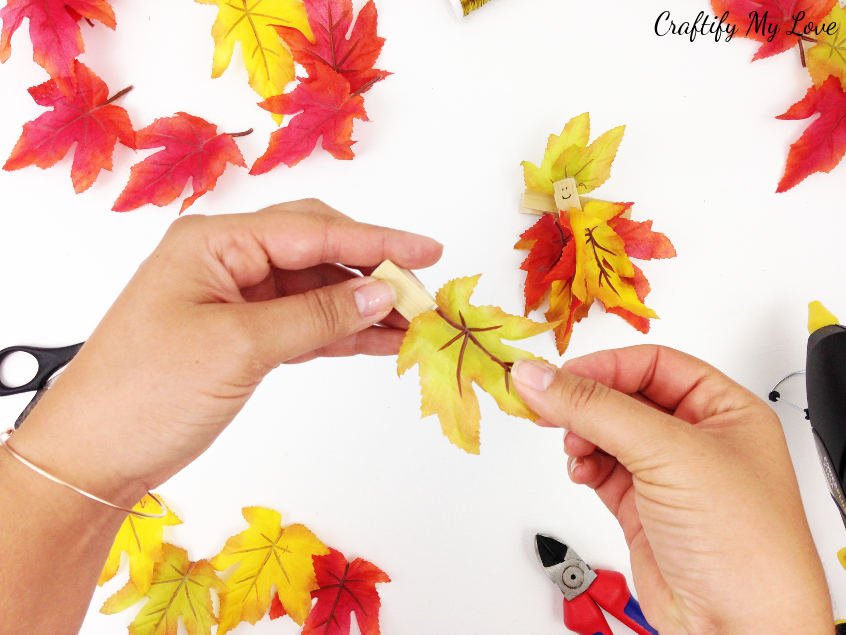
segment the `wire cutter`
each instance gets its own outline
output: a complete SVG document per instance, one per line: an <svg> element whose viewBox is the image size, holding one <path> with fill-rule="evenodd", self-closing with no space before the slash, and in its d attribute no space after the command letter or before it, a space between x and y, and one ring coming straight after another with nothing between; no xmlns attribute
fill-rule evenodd
<svg viewBox="0 0 846 635"><path fill-rule="evenodd" d="M601 608L603 608L639 635L658 635L657 631L647 622L636 599L632 597L623 575L618 572L591 568L568 546L551 537L537 534L535 539L537 555L548 577L557 585L564 595L563 610L565 627L581 635L613 635Z"/></svg>
<svg viewBox="0 0 846 635"><path fill-rule="evenodd" d="M0 365L9 356L14 353L21 352L31 355L36 360L38 367L36 374L30 381L21 386L12 387L6 386L0 378L0 397L27 392L35 392L35 395L14 424L14 429L17 429L45 392L50 386L57 373L69 363L80 349L83 343L61 348L46 348L23 346L13 346L0 351Z"/></svg>

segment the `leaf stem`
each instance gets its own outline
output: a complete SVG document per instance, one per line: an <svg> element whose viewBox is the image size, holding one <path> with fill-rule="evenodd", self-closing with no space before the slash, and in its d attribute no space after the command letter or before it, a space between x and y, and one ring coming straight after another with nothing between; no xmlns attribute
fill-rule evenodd
<svg viewBox="0 0 846 635"><path fill-rule="evenodd" d="M253 133L253 128L240 132L234 133L225 133L234 138L237 137L243 137L249 135Z"/></svg>
<svg viewBox="0 0 846 635"><path fill-rule="evenodd" d="M130 85L122 90L115 94L102 104L100 105L107 105L119 99L125 95L132 90L133 90L134 86Z"/></svg>

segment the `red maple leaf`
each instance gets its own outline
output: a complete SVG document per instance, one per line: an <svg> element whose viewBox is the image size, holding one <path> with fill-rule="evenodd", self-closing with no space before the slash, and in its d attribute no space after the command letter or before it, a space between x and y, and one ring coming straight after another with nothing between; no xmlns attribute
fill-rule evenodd
<svg viewBox="0 0 846 635"><path fill-rule="evenodd" d="M350 635L351 616L354 612L361 635L380 635L379 620L380 600L375 584L390 582L390 577L373 564L358 557L349 563L341 552L330 548L330 554L313 557L316 578L319 588L313 591L311 596L317 600L303 627L301 635ZM277 596L274 596L269 615L274 619L286 614Z"/></svg>
<svg viewBox="0 0 846 635"><path fill-rule="evenodd" d="M552 214L544 214L537 223L521 235L521 240L515 245L515 249L529 249L529 253L520 268L528 273L524 287L525 301L525 315L538 308L546 296L554 280L570 280L575 274L576 260L575 244L573 240L572 230L566 218L561 219Z"/></svg>
<svg viewBox="0 0 846 635"><path fill-rule="evenodd" d="M11 54L11 37L25 18L29 18L29 28L33 49L33 59L49 73L64 93L73 93L74 75L74 59L84 51L83 39L77 22L81 18L96 19L110 28L115 29L115 18L112 8L107 0L9 0L5 7L0 10L3 26L0 36L0 62L5 62Z"/></svg>
<svg viewBox="0 0 846 635"><path fill-rule="evenodd" d="M838 165L846 152L846 93L842 90L840 80L835 76L830 76L822 85L810 87L804 98L795 104L785 113L776 118L784 120L796 120L808 118L815 114L821 115L810 124L799 139L791 145L788 155L785 170L776 190L780 193L792 188L814 172L829 172Z"/></svg>
<svg viewBox="0 0 846 635"><path fill-rule="evenodd" d="M729 13L728 23L737 26L737 37L748 37L763 43L754 55L753 61L781 53L795 46L799 41L797 35L788 33L795 29L800 32L810 21L817 25L828 15L837 0L712 0L712 8L717 15L721 15L725 12ZM772 33L768 28L777 27ZM756 31L756 25L761 27Z"/></svg>
<svg viewBox="0 0 846 635"><path fill-rule="evenodd" d="M355 119L368 120L361 94L350 90L350 83L342 76L327 66L317 65L312 76L301 81L292 92L270 98L259 105L274 113L295 115L286 125L273 133L267 151L253 165L250 173L255 175L265 173L281 163L293 167L312 152L318 140L322 137L322 147L338 159L353 159L351 136Z"/></svg>
<svg viewBox="0 0 846 635"><path fill-rule="evenodd" d="M111 170L114 147L118 140L130 148L135 148L135 135L127 111L112 103L131 89L124 89L109 99L107 84L84 64L75 61L76 86L74 94L67 96L60 89L56 80L50 80L28 90L38 105L54 109L23 125L23 132L3 168L10 171L33 165L43 168L51 167L64 157L72 146L76 144L70 177L78 194L91 186L102 169Z"/></svg>
<svg viewBox="0 0 846 635"><path fill-rule="evenodd" d="M377 10L373 0L368 1L359 13L348 39L353 17L352 0L304 0L311 29L315 37L315 43L310 42L299 30L281 26L276 27L290 49L296 62L302 65L309 75L314 75L318 66L327 66L345 77L349 83L351 92L364 93L375 83L387 77L391 73L373 68L379 56L385 40L377 35Z"/></svg>
<svg viewBox="0 0 846 635"><path fill-rule="evenodd" d="M132 167L129 182L115 203L112 210L120 212L128 211L149 203L159 206L165 206L180 196L188 180L192 179L193 195L183 200L180 215L201 196L215 187L217 180L227 167L227 162L246 168L246 163L233 137L248 134L251 130L237 135L217 133L217 127L201 118L179 111L175 116L157 119L149 126L137 132L137 145L139 149L163 148Z"/></svg>

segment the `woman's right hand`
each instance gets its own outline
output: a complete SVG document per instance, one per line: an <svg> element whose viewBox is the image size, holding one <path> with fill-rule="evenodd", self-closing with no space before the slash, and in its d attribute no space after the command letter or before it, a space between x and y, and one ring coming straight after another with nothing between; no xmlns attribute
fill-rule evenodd
<svg viewBox="0 0 846 635"><path fill-rule="evenodd" d="M568 362L561 370L538 362L518 361L512 370L516 388L528 405L542 417L540 424L567 429L564 442L571 478L594 489L619 522L630 549L634 581L646 618L663 635L678 633L807 633L820 634L833 632L832 608L823 570L808 527L780 421L763 401L706 363L677 351L650 345L597 353Z"/></svg>

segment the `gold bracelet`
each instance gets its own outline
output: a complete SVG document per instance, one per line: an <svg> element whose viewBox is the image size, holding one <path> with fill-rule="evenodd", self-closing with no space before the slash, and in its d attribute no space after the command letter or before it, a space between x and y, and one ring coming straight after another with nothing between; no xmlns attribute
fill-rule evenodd
<svg viewBox="0 0 846 635"><path fill-rule="evenodd" d="M55 476L27 459L20 454L9 445L8 441L13 431L8 429L4 434L0 434L0 445L21 463L37 473L53 482L63 486L93 501L97 502L113 509L118 510L136 517L149 519L164 518L167 514L167 510L163 502L154 494L147 492L147 495L151 497L160 507L162 511L157 514L151 514L131 509L112 503L71 484Z"/></svg>

